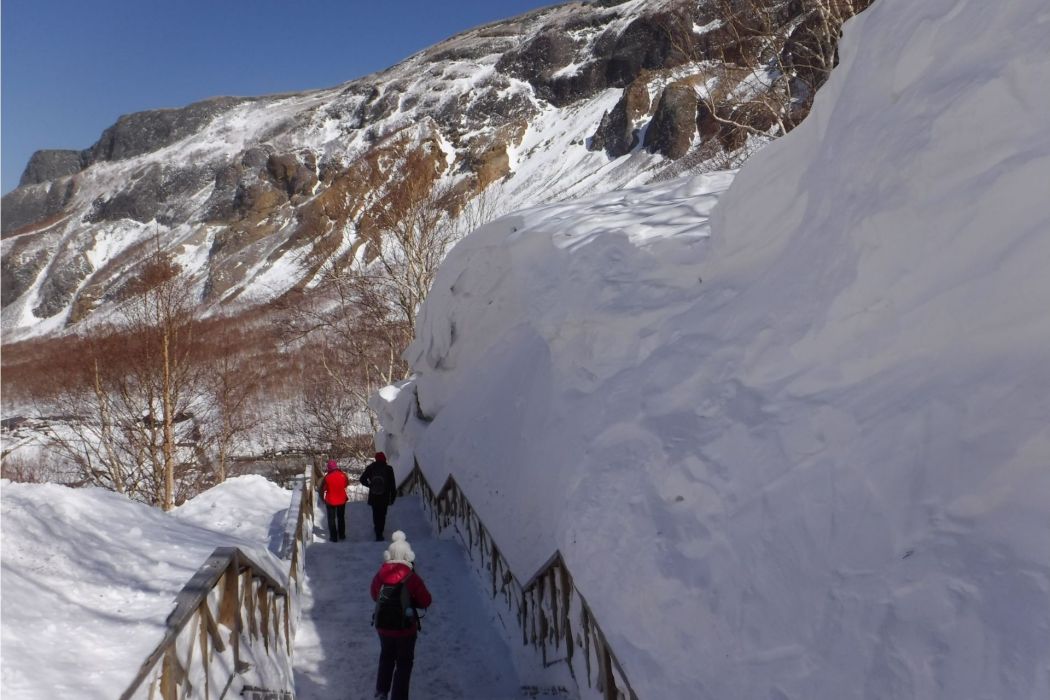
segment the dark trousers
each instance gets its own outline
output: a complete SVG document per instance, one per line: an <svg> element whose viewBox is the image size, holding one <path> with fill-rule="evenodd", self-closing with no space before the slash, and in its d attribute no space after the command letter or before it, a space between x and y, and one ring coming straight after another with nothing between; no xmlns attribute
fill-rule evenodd
<svg viewBox="0 0 1050 700"><path fill-rule="evenodd" d="M334 542L345 539L346 535L345 515L346 505L344 504L335 506L325 503L330 537L330 541Z"/></svg>
<svg viewBox="0 0 1050 700"><path fill-rule="evenodd" d="M385 524L389 503L384 500L383 502L378 502L371 504L375 536L379 540L383 539Z"/></svg>
<svg viewBox="0 0 1050 700"><path fill-rule="evenodd" d="M377 677L376 688L377 693L390 693L389 700L408 700L410 677L414 662L414 649L416 641L416 635L401 637L388 637L379 635L381 650Z"/></svg>

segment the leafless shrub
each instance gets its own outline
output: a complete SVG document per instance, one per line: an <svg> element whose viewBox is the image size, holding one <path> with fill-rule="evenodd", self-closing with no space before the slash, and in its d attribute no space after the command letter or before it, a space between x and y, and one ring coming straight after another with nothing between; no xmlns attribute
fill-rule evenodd
<svg viewBox="0 0 1050 700"><path fill-rule="evenodd" d="M37 463L18 453L4 454L0 462L0 478L22 483L42 483L47 481L46 475Z"/></svg>
<svg viewBox="0 0 1050 700"><path fill-rule="evenodd" d="M193 300L190 290L178 277L179 268L158 248L143 264L138 274L125 285L122 324L109 327L89 338L66 340L62 365L55 374L62 379L50 393L65 419L50 426L50 446L76 465L83 483L103 486L166 509L202 485L202 470L194 452L197 428L194 420L200 399L199 368L193 357Z"/></svg>
<svg viewBox="0 0 1050 700"><path fill-rule="evenodd" d="M333 456L362 460L371 457L371 436L379 427L367 404L370 396L381 387L405 378L408 368L401 355L414 336L416 314L430 288L441 260L461 236L497 215L497 187L475 196L472 188L437 180L437 175L418 162L401 177L391 179L362 217L359 227L367 242L353 260L333 261L325 267L315 290L293 292L282 299L281 331L286 347L294 347L308 361L301 374L301 409L294 417L296 441L306 450L322 451Z"/></svg>

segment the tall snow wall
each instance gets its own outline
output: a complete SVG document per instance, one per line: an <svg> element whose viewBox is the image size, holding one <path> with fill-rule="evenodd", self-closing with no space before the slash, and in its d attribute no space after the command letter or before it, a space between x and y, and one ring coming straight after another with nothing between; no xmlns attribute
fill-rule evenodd
<svg viewBox="0 0 1050 700"><path fill-rule="evenodd" d="M731 175L705 176L530 210L486 226L457 245L441 268L408 355L417 376L377 397L385 428L379 439L405 475L415 458L435 486L453 473L522 581L560 549L640 698L773 698L777 699L1050 698L1050 185L1050 9L1044 0L881 0L847 25L840 61L806 123L750 160L708 215Z"/></svg>

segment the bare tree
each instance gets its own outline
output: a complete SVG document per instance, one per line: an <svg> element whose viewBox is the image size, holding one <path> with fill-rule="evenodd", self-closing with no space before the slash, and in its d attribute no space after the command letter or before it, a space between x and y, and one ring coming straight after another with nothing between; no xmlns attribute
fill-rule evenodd
<svg viewBox="0 0 1050 700"><path fill-rule="evenodd" d="M50 444L76 465L82 475L82 483L103 486L169 510L178 499L197 491L206 478L192 449L197 439L194 418L201 396L201 371L193 356L193 300L190 290L178 276L179 268L158 247L124 289L123 322L80 342L69 355L80 362L61 374L69 379L55 391L67 420L51 427Z"/></svg>
<svg viewBox="0 0 1050 700"><path fill-rule="evenodd" d="M419 176L391 180L359 223L368 240L353 259L330 262L322 271L318 286L309 292L297 292L285 298L282 325L287 344L298 344L304 356L310 358L301 380L304 396L295 431L302 441L336 456L370 457L370 434L378 429L375 417L368 407L368 400L379 388L404 378L409 370L401 355L414 336L416 313L430 288L439 264L453 244L469 231L495 217L498 210L498 186L476 195L472 189Z"/></svg>
<svg viewBox="0 0 1050 700"><path fill-rule="evenodd" d="M162 496L157 478L159 474L160 434L157 423L146 419L138 389L131 389L132 382L109 371L115 366L130 364L130 353L124 353L125 347L111 336L70 345L70 353L84 359L84 364L64 374L65 381L56 389L56 402L63 414L44 426L49 446L73 464L79 474L77 484L101 486L152 504L159 504Z"/></svg>
<svg viewBox="0 0 1050 700"><path fill-rule="evenodd" d="M175 504L176 437L174 428L177 417L193 414L192 408L199 398L201 378L199 366L193 361L194 299L191 288L179 276L180 269L167 254L161 252L158 245L130 289L131 299L124 307L124 313L131 329L143 337L141 374L137 383L144 388L149 399L147 421L156 422L155 411L159 408L162 433L160 441L161 457L159 468L162 475L161 508L169 511Z"/></svg>
<svg viewBox="0 0 1050 700"><path fill-rule="evenodd" d="M209 453L213 464L215 481L221 483L228 477L231 457L244 443L250 433L259 425L260 419L253 405L261 394L261 385L266 368L254 358L247 348L248 342L244 333L235 331L225 318L206 325L206 341L201 343L203 389L205 395L206 415L201 422L203 435L201 451Z"/></svg>
<svg viewBox="0 0 1050 700"><path fill-rule="evenodd" d="M406 327L410 338L413 333L416 314L432 283L439 264L454 242L464 234L456 224L456 216L463 207L462 196L452 187L406 177L387 190L370 212L368 225L375 233L372 238L374 242L366 248L366 264L358 274L367 279L376 295L388 304L390 310Z"/></svg>
<svg viewBox="0 0 1050 700"><path fill-rule="evenodd" d="M286 346L292 347L304 359L298 382L300 389L300 410L295 415L295 434L305 449L318 449L336 456L359 456L345 453L350 441L349 428L376 430L374 418L367 410L368 397L380 387L402 378L407 370L401 355L411 337L408 326L392 312L386 299L372 283L372 278L350 269L338 269L332 266L324 272L319 288L309 293L297 293L283 299L284 313L281 326Z"/></svg>

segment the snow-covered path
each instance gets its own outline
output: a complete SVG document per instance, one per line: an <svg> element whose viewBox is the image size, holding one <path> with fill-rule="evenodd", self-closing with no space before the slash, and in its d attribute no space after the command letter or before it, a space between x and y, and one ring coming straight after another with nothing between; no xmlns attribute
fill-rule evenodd
<svg viewBox="0 0 1050 700"><path fill-rule="evenodd" d="M516 669L509 646L490 613L490 608L458 542L433 537L417 496L400 498L388 513L387 535L397 529L405 531L416 555L417 570L433 595L434 602L425 619L417 645L412 681L413 696L433 700L506 700L535 697L537 685L543 686L543 695L550 696L551 678L541 668L521 670L521 658ZM371 513L364 503L350 503L347 512L347 541L328 543L325 518L318 512L316 542L308 548L303 614L295 645L296 700L369 700L373 697L379 646L375 632L369 623L373 605L367 590L380 562L388 542L372 542Z"/></svg>

